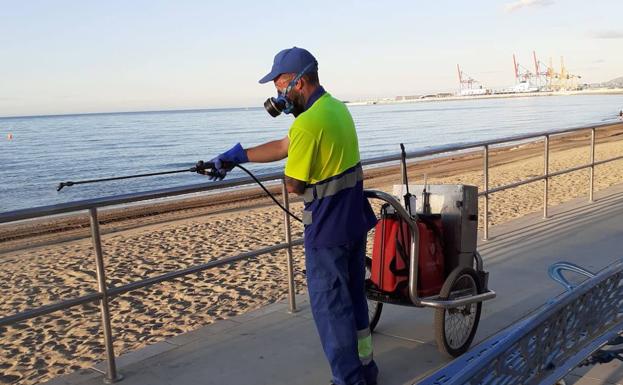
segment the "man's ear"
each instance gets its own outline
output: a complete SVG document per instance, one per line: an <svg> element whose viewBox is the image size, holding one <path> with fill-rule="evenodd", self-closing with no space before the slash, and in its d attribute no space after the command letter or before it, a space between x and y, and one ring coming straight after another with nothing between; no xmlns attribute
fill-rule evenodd
<svg viewBox="0 0 623 385"><path fill-rule="evenodd" d="M306 82L306 81L302 76L296 83L294 88L298 91L302 91L305 86Z"/></svg>

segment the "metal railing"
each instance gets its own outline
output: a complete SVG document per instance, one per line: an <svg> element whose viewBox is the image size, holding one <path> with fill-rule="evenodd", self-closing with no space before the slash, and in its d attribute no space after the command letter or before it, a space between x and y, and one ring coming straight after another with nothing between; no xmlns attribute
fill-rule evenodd
<svg viewBox="0 0 623 385"><path fill-rule="evenodd" d="M168 197L216 190L251 184L252 180L246 177L228 180L107 197L0 213L0 224L67 213L88 210L91 227L91 234L95 255L98 291L75 298L43 306L0 318L0 326L5 326L76 306L99 301L107 363L106 382L116 382L122 379L116 368L109 308L110 299L121 294L159 283L235 262L286 249L287 262L289 311L296 312L292 246L303 245L303 239L292 240L290 218L284 212L284 234L285 242L160 275L112 288L107 284L98 217L98 208ZM589 194L589 201L593 202L594 169L596 165L623 159L623 156L595 162L595 133L597 129L616 125L623 127L622 122L574 128L508 137L496 140L441 146L408 153L406 158L413 159L478 148L483 148L483 182L484 190L478 194L484 198L484 240L488 239L488 214L489 196L494 193L543 180L544 184L544 217L547 217L547 208L548 180L552 177L584 169L590 167ZM489 189L489 149L493 146L511 142L526 141L537 138L544 140L544 175ZM584 130L591 130L590 163L572 168L551 173L549 171L549 140L551 136L578 132ZM272 173L257 177L261 182L281 180L284 206L289 208L289 200L282 173ZM400 161L400 153L395 155L373 158L362 161L364 166Z"/></svg>
<svg viewBox="0 0 623 385"><path fill-rule="evenodd" d="M553 298L526 317L489 337L465 354L419 381L416 385L460 385L471 384L488 385L511 384L537 384L542 385L557 384L576 367L598 363L602 360L608 362L617 357L620 344L617 340L623 328L623 261L619 260L595 274L577 265L566 262L559 262L549 266L548 273L550 277L563 285L567 291ZM561 272L570 271L587 278L580 283L571 283Z"/></svg>

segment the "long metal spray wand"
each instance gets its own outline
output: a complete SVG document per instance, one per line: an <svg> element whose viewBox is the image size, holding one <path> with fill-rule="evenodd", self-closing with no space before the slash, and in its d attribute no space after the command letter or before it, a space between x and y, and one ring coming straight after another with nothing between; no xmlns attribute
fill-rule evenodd
<svg viewBox="0 0 623 385"><path fill-rule="evenodd" d="M216 177L221 179L224 177L219 174L214 163L200 160L191 168L176 170L151 173L130 175L124 176L88 180L60 182L56 191L60 191L63 187L76 185L109 181L136 178L186 172L194 172L209 176ZM294 219L301 223L303 221L284 207L252 173L241 165L228 162L223 162L223 167L226 169L231 169L234 167L238 167L249 175L267 194L278 206Z"/></svg>
<svg viewBox="0 0 623 385"><path fill-rule="evenodd" d="M162 175L169 174L187 172L197 172L196 166L191 168L169 171L151 173L143 174L138 174L116 177L104 178L100 179L96 179L77 181L72 181L62 182L58 184L57 191L59 191L65 187L82 184L96 183L99 182L109 181L126 179L144 177Z"/></svg>

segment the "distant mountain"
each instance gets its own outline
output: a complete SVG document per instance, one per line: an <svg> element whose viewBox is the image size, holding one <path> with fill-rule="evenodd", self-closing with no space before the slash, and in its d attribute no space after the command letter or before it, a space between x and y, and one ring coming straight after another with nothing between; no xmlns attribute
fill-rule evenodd
<svg viewBox="0 0 623 385"><path fill-rule="evenodd" d="M609 87L623 87L623 76L616 78L606 82L604 84L608 86Z"/></svg>

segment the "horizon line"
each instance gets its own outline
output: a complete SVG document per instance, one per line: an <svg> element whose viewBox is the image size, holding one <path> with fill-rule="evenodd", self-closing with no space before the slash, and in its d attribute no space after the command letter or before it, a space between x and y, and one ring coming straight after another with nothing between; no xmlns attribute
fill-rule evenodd
<svg viewBox="0 0 623 385"><path fill-rule="evenodd" d="M48 114L17 115L0 116L1 119L37 118L58 117L76 116L99 115L131 114L152 113L174 113L193 112L212 111L235 110L244 110L261 109L261 106L255 106L251 107L219 107L197 108L166 109L143 110L131 111L114 111L92 112L70 113Z"/></svg>

